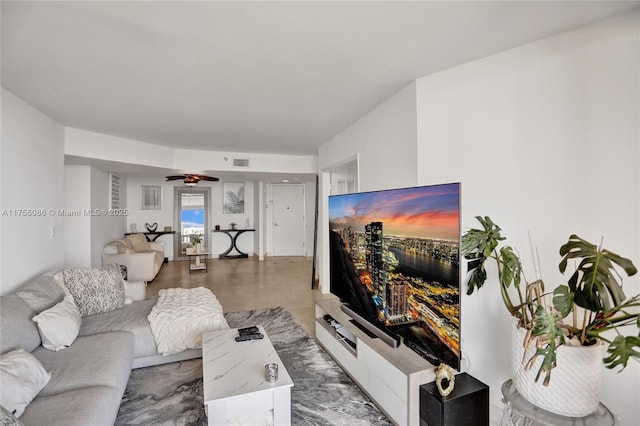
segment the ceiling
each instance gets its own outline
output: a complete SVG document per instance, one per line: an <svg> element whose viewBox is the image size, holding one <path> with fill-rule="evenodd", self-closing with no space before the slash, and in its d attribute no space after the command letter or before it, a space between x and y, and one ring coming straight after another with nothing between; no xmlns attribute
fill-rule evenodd
<svg viewBox="0 0 640 426"><path fill-rule="evenodd" d="M272 1L145 1L61 2L1 1L1 85L64 125L170 147L219 151L314 155L318 147L415 79L640 6L637 1L351 1Z"/></svg>

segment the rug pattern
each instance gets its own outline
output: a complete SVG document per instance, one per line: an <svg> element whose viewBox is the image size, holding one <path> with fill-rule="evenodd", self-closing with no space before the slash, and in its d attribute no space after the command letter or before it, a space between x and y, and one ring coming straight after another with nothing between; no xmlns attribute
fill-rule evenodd
<svg viewBox="0 0 640 426"><path fill-rule="evenodd" d="M391 425L386 417L284 308L274 308L224 314L231 328L262 324L294 383L291 395L292 425ZM203 405L202 374L202 359L186 361L132 370L115 425L206 425L207 421Z"/></svg>

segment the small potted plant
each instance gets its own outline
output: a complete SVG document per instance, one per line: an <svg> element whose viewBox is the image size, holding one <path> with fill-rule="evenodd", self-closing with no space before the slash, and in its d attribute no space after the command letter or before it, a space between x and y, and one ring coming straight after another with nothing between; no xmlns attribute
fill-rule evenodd
<svg viewBox="0 0 640 426"><path fill-rule="evenodd" d="M193 234L190 236L190 240L195 252L197 253L201 252L201 248L202 236L199 234Z"/></svg>
<svg viewBox="0 0 640 426"><path fill-rule="evenodd" d="M470 229L462 236L462 254L468 262L468 294L480 289L488 279L485 265L489 260L496 264L501 297L507 310L517 321L514 345L514 351L520 359L514 359L514 383L522 395L531 402L553 412L574 417L581 417L594 411L598 406L601 368L579 368L573 361L560 360L561 351L568 347L595 348L596 363L611 369L618 367L623 370L631 357L640 360L640 293L628 298L623 291L621 271L630 277L638 272L632 261L593 244L575 235L571 235L566 243L560 247L559 271L564 274L571 260L576 262L575 269L566 283L547 293L543 280L539 278L530 283L525 279L520 258L515 249L501 243L505 240L499 227L488 217L475 217L482 224L482 229ZM553 388L566 390L567 386L552 383L551 374L562 364L563 369L572 368L578 369L571 379L578 379L587 370L597 370L598 378L591 380L595 388L583 403L571 397L568 405L566 395L558 395L548 389ZM600 345L606 345L607 356L602 358ZM566 380L555 375L553 382ZM580 394L590 394L581 388ZM542 386L537 382L543 375ZM567 349L567 353L578 353Z"/></svg>

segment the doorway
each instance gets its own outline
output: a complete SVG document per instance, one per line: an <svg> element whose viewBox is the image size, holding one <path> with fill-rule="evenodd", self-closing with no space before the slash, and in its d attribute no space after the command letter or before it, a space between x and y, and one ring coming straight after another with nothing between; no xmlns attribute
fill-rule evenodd
<svg viewBox="0 0 640 426"><path fill-rule="evenodd" d="M273 256L305 256L305 184L273 184L273 213L272 222Z"/></svg>
<svg viewBox="0 0 640 426"><path fill-rule="evenodd" d="M177 234L177 238L174 238L174 260L188 260L186 255L187 249L194 246L197 236L200 237L202 245L206 251L209 246L210 188L204 188L198 189L190 188L176 187L174 190L174 228Z"/></svg>

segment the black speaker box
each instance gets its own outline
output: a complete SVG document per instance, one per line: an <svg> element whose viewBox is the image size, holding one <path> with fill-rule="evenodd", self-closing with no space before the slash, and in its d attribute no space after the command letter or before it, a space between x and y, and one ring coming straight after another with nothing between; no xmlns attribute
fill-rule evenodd
<svg viewBox="0 0 640 426"><path fill-rule="evenodd" d="M455 383L454 390L446 397L441 396L434 381L420 386L420 426L489 426L489 387L466 373L462 373L455 376Z"/></svg>

